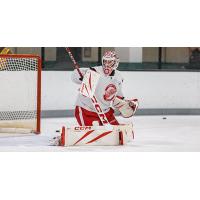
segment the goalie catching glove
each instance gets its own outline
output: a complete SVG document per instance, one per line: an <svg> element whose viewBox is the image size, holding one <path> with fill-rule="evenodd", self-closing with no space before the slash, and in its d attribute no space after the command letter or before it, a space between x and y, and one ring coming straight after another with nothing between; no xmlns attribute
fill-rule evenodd
<svg viewBox="0 0 200 200"><path fill-rule="evenodd" d="M137 99L133 99L129 100L122 99L118 97L116 97L113 102L113 107L119 111L124 118L128 118L133 116L135 113L137 109L139 104Z"/></svg>

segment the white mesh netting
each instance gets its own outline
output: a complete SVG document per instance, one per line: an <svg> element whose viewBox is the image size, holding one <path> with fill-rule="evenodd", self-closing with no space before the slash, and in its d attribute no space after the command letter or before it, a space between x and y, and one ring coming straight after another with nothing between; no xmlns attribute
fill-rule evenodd
<svg viewBox="0 0 200 200"><path fill-rule="evenodd" d="M0 110L0 129L8 127L9 128L24 128L31 129L31 131L36 132L37 126L37 122L38 124L37 118L39 114L37 105L38 99L38 70L40 70L39 64L39 57L35 56L30 56L14 55L4 56L0 55L0 93L1 97Z"/></svg>

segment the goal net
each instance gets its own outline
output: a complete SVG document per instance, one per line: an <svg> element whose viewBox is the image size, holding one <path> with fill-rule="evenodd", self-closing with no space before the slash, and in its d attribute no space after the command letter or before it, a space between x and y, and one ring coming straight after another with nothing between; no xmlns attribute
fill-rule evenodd
<svg viewBox="0 0 200 200"><path fill-rule="evenodd" d="M39 56L31 55L0 55L0 132L31 132L40 133L40 123L41 101L41 60Z"/></svg>

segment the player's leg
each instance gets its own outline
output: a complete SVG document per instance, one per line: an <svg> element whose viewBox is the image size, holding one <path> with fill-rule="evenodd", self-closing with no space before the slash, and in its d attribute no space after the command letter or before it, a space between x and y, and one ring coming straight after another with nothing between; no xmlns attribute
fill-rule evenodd
<svg viewBox="0 0 200 200"><path fill-rule="evenodd" d="M85 109L78 106L76 106L75 111L75 116L79 125L82 126L90 126L94 125L93 123L94 121L99 123L99 125L102 125L100 120L97 114L93 112L91 112L87 110L85 110Z"/></svg>
<svg viewBox="0 0 200 200"><path fill-rule="evenodd" d="M105 114L108 120L111 125L119 125L119 123L115 117L114 115L114 111L111 107L110 110Z"/></svg>
<svg viewBox="0 0 200 200"><path fill-rule="evenodd" d="M83 115L81 107L77 106L76 105L75 112L75 117L77 121L80 126L84 126L85 124L83 117Z"/></svg>

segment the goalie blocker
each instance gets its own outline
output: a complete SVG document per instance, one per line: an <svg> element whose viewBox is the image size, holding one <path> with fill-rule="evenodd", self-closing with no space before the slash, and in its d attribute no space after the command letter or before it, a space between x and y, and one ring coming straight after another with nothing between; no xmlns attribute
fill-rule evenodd
<svg viewBox="0 0 200 200"><path fill-rule="evenodd" d="M62 129L61 136L54 138L51 142L52 145L69 146L100 146L108 146L123 145L134 140L133 125L131 124L127 124L125 125L119 125L97 126L74 126L70 128L68 128L62 127Z"/></svg>

